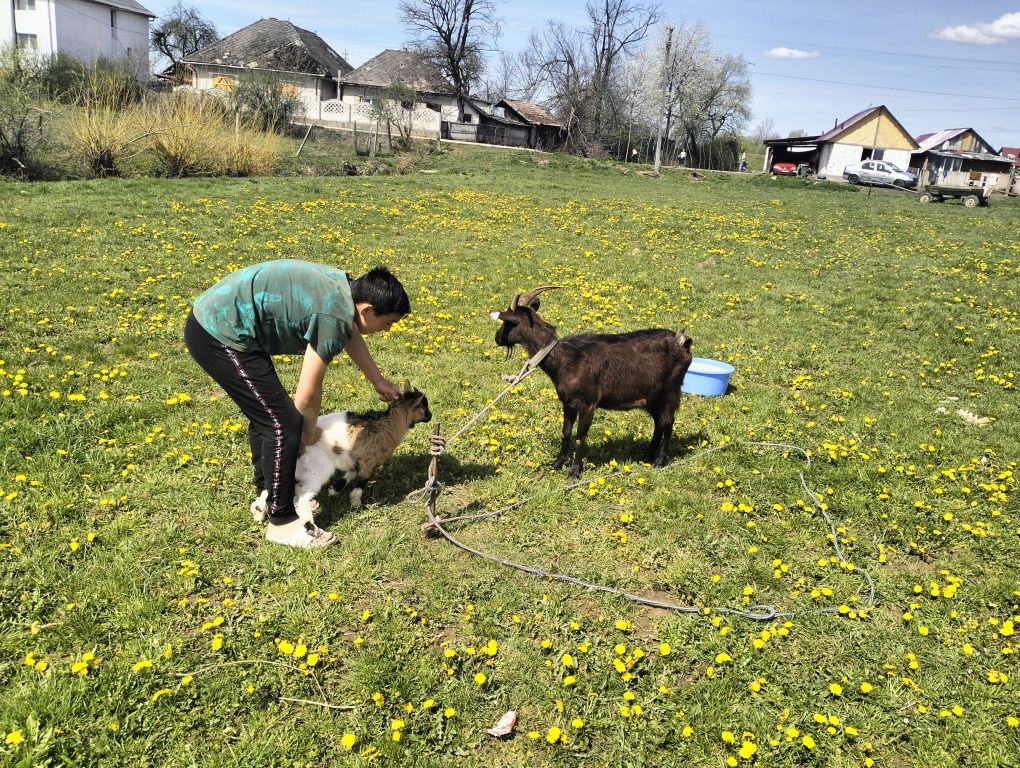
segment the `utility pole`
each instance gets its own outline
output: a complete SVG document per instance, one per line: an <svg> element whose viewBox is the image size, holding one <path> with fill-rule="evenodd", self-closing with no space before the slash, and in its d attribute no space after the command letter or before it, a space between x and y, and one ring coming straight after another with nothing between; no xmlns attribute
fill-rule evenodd
<svg viewBox="0 0 1020 768"><path fill-rule="evenodd" d="M665 56L663 72L663 92L662 104L657 123L657 135L654 160L654 169L657 173L660 167L662 136L664 115L672 78L671 48L674 29L671 25L667 31L667 39L665 51Z"/></svg>
<svg viewBox="0 0 1020 768"><path fill-rule="evenodd" d="M879 128L881 121L881 107L877 114L872 150L872 159L874 159L874 153L876 148L879 135ZM868 190L868 196L871 197L872 185L869 185Z"/></svg>

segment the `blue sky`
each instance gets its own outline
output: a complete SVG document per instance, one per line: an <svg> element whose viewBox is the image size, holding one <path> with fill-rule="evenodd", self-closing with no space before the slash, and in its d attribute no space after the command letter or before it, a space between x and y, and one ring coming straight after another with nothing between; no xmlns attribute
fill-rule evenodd
<svg viewBox="0 0 1020 768"><path fill-rule="evenodd" d="M781 136L797 128L814 135L867 106L885 104L912 135L959 127L972 127L996 148L1020 144L1020 1L984 0L968 3L957 0L859 0L853 3L747 0L671 0L659 3L665 18L703 23L711 29L714 46L725 53L742 54L751 64L754 122L770 117ZM225 35L262 17L285 18L320 35L356 67L384 49L402 47L407 36L399 21L396 0L364 0L358 3L309 0L285 6L266 0L207 0L198 4L188 0ZM509 52L523 49L530 31L550 19L581 25L584 21L585 0L559 0L555 3L532 0L497 0L498 15L504 20L498 47ZM158 17L172 4L172 0L141 0Z"/></svg>

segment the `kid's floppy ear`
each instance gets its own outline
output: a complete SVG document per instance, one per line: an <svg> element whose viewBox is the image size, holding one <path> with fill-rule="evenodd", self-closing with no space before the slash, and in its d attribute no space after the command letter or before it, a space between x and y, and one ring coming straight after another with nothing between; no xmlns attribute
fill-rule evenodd
<svg viewBox="0 0 1020 768"><path fill-rule="evenodd" d="M402 385L402 394L408 394L413 392L413 388L409 381L410 380L405 379Z"/></svg>

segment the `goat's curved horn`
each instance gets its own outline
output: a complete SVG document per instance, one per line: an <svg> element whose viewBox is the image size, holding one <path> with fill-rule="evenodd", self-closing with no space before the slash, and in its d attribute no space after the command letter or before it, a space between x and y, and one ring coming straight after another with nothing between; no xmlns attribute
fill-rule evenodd
<svg viewBox="0 0 1020 768"><path fill-rule="evenodd" d="M559 289L563 286L547 285L532 289L524 294L517 294L511 304L511 309L516 309L520 306L527 306L540 294L546 291L551 290Z"/></svg>

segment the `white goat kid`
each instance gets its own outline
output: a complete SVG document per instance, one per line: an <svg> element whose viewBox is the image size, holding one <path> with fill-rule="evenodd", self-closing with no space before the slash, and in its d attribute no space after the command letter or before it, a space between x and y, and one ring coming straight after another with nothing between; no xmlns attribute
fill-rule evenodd
<svg viewBox="0 0 1020 768"><path fill-rule="evenodd" d="M384 410L359 413L344 411L320 416L316 424L323 430L319 441L306 448L298 458L295 475L295 507L298 518L317 531L313 516L319 505L314 499L336 473L341 473L352 507L361 507L364 485L378 467L391 457L408 431L417 424L430 421L432 416L426 396L405 381L403 393ZM268 511L268 491L263 491L251 504L252 517L259 522L265 521ZM330 487L330 495L336 495L335 485Z"/></svg>

